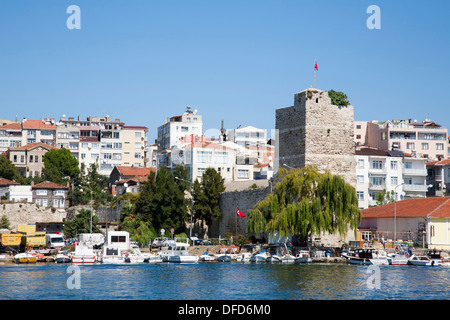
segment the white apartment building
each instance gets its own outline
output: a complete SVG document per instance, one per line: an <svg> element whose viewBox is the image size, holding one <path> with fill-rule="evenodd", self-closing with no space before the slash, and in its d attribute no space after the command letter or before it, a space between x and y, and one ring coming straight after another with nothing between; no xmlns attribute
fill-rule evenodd
<svg viewBox="0 0 450 320"><path fill-rule="evenodd" d="M374 121L370 122L360 121L355 121L355 144L378 148L388 150L397 150L424 158L430 161L446 159L448 156L448 133L447 128L444 128L428 119L419 122L409 119L407 120L395 120L382 122Z"/></svg>
<svg viewBox="0 0 450 320"><path fill-rule="evenodd" d="M429 187L427 195L432 196L448 196L450 193L450 159L444 159L446 160L428 162L426 165L428 173L427 178L427 183Z"/></svg>
<svg viewBox="0 0 450 320"><path fill-rule="evenodd" d="M184 156L184 165L188 170L191 181L200 180L207 168L213 168L218 172L219 172L226 182L233 181L253 180L253 165L236 165L236 149L217 142L194 142L186 145L183 149L182 155ZM178 158L180 158L180 153L178 153Z"/></svg>
<svg viewBox="0 0 450 320"><path fill-rule="evenodd" d="M165 123L158 128L158 135L157 139L158 149L158 162L157 167L164 166L171 166L170 153L171 147L181 144L181 140L187 135L202 136L203 132L203 125L202 116L197 113L197 110L192 111L189 105L183 115L166 118Z"/></svg>
<svg viewBox="0 0 450 320"><path fill-rule="evenodd" d="M358 200L358 205L361 210L376 205L377 199L377 195L382 192L394 192L397 201L409 198L426 197L427 188L426 179L427 174L426 165L426 159L417 157L412 157L401 152L397 151L389 151L373 148L362 147L355 150L356 170L356 189Z"/></svg>
<svg viewBox="0 0 450 320"><path fill-rule="evenodd" d="M248 126L246 127L229 130L227 134L227 140L235 143L238 145L245 147L262 147L267 145L267 139L266 130L253 127L254 126Z"/></svg>

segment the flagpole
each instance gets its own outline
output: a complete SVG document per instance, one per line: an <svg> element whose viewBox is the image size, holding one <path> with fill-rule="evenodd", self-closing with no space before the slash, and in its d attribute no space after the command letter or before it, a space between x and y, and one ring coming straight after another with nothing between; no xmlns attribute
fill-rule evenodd
<svg viewBox="0 0 450 320"><path fill-rule="evenodd" d="M235 220L236 227L235 230L236 228L235 232L236 236L237 234L237 212L235 212Z"/></svg>
<svg viewBox="0 0 450 320"><path fill-rule="evenodd" d="M314 69L314 81L313 88L315 88L316 76L316 67L317 63L316 65L316 60L315 58Z"/></svg>

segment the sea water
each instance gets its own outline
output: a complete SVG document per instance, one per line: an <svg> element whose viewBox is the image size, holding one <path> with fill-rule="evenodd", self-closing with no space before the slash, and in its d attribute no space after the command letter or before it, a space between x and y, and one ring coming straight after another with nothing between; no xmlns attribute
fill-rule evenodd
<svg viewBox="0 0 450 320"><path fill-rule="evenodd" d="M5 300L175 300L356 300L448 300L450 296L450 268L440 267L398 266L361 266L341 264L296 264L216 263L191 264L138 264L108 265L104 264L86 265L47 264L0 266L0 299Z"/></svg>

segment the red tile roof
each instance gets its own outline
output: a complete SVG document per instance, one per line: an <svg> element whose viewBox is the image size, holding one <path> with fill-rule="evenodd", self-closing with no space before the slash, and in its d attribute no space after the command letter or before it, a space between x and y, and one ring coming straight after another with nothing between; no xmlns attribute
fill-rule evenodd
<svg viewBox="0 0 450 320"><path fill-rule="evenodd" d="M32 186L32 189L68 189L68 186L61 185L53 182L45 181L46 182L42 182L36 185Z"/></svg>
<svg viewBox="0 0 450 320"><path fill-rule="evenodd" d="M136 176L132 178L128 179L118 180L120 181L115 182L115 184L120 184L129 183L131 181L139 183L144 182L148 180L148 175L144 176Z"/></svg>
<svg viewBox="0 0 450 320"><path fill-rule="evenodd" d="M445 165L449 165L450 163L450 159L446 159L439 161L434 161L428 162L426 163L427 167L429 165L440 165L444 166Z"/></svg>
<svg viewBox="0 0 450 320"><path fill-rule="evenodd" d="M35 143L27 144L27 145L16 148L17 149L23 149L27 150L35 148L39 146L42 146L43 148L52 149L58 149L57 147L51 146L47 144L42 143L38 142L40 143Z"/></svg>
<svg viewBox="0 0 450 320"><path fill-rule="evenodd" d="M42 120L26 120L22 121L22 128L25 129L45 129L56 130L56 126L55 125L47 124Z"/></svg>
<svg viewBox="0 0 450 320"><path fill-rule="evenodd" d="M155 171L155 168L146 168L134 167L122 166L118 166L116 167L120 174L120 175L125 176L145 176L149 175L151 171Z"/></svg>
<svg viewBox="0 0 450 320"><path fill-rule="evenodd" d="M10 180L5 178L0 178L0 184L1 186L14 185L20 185L20 183L13 181Z"/></svg>
<svg viewBox="0 0 450 320"><path fill-rule="evenodd" d="M11 123L0 127L0 129L11 130L22 130L22 128L21 123Z"/></svg>
<svg viewBox="0 0 450 320"><path fill-rule="evenodd" d="M428 198L408 199L396 202L396 214L395 213L395 203L393 203L361 210L362 218L392 218L396 215L396 217L450 217L450 197L432 197Z"/></svg>

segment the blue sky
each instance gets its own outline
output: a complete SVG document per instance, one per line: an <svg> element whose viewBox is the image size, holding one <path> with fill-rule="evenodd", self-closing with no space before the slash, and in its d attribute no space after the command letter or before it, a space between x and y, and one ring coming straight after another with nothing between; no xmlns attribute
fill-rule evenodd
<svg viewBox="0 0 450 320"><path fill-rule="evenodd" d="M450 68L450 1L381 1L347 0L343 1L259 0L131 0L125 1L101 0L55 0L39 1L1 0L0 8L0 118L41 119L49 116L59 119L62 115L80 117L110 115L113 119L119 118L128 125L144 125L148 127L150 141L156 138L157 127L168 117L182 114L188 105L203 115L204 129L219 128L222 119L227 129L250 125L271 130L275 125L275 109L293 104L294 94L313 85L314 58L318 64L316 87L323 90L332 89L346 93L355 111L355 120L418 119L429 118L446 127L450 124L450 105L448 96ZM74 4L81 8L81 30L69 30L66 25L67 7ZM367 9L372 4L379 6L381 11L381 30L371 30L366 27Z"/></svg>

